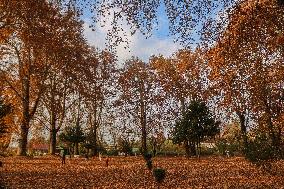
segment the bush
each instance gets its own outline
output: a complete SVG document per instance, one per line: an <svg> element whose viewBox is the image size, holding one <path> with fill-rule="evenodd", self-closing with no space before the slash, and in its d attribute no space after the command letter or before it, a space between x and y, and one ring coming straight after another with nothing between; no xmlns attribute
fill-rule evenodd
<svg viewBox="0 0 284 189"><path fill-rule="evenodd" d="M152 170L153 167L152 160L147 160L146 163L147 168L150 170Z"/></svg>
<svg viewBox="0 0 284 189"><path fill-rule="evenodd" d="M216 142L216 152L217 150L219 154L223 155L227 155L226 152L228 152L230 156L236 155L241 153L241 146L240 144L235 142L231 143L230 143L223 139L224 140L218 140L220 141Z"/></svg>
<svg viewBox="0 0 284 189"><path fill-rule="evenodd" d="M201 156L207 156L214 155L216 152L217 151L216 148L202 148L201 151Z"/></svg>
<svg viewBox="0 0 284 189"><path fill-rule="evenodd" d="M146 161L151 160L152 156L152 154L148 152L147 152L143 154L143 156L145 160Z"/></svg>
<svg viewBox="0 0 284 189"><path fill-rule="evenodd" d="M120 139L119 141L119 145L118 143L120 151L126 154L127 155L134 155L132 151L132 145L130 141L124 139Z"/></svg>
<svg viewBox="0 0 284 189"><path fill-rule="evenodd" d="M157 183L162 183L165 178L166 174L166 171L164 169L160 168L157 168L153 170L153 174Z"/></svg>
<svg viewBox="0 0 284 189"><path fill-rule="evenodd" d="M119 151L117 150L109 150L108 152L107 150L107 155L110 156L118 156Z"/></svg>
<svg viewBox="0 0 284 189"><path fill-rule="evenodd" d="M249 141L247 150L246 148L245 151L245 157L250 161L257 164L261 164L262 162L274 159L280 158L281 156L281 155L277 149L271 145L271 142L269 138L266 134L258 134L255 138L254 140Z"/></svg>
<svg viewBox="0 0 284 189"><path fill-rule="evenodd" d="M162 151L164 152L159 152L155 155L158 156L174 156L185 155L185 153L180 153L173 151Z"/></svg>
<svg viewBox="0 0 284 189"><path fill-rule="evenodd" d="M147 152L143 154L144 160L145 158L147 168L150 170L152 170L153 167L152 162L151 158L152 160L152 154L148 152Z"/></svg>

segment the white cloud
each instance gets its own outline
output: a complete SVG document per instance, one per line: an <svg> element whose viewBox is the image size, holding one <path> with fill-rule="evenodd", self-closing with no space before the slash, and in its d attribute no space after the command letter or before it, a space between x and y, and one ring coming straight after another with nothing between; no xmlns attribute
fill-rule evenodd
<svg viewBox="0 0 284 189"><path fill-rule="evenodd" d="M127 34L127 38L129 42L129 48L125 48L124 44L117 46L117 54L119 62L121 63L133 56L135 56L147 62L151 55L158 55L160 54L165 56L169 56L175 52L182 47L178 43L174 43L172 38L166 36L161 38L154 34L147 39L141 33L137 32L131 36L129 26L123 24L125 30ZM96 27L96 31L92 31L89 27L91 20L85 20L85 24L84 26L85 30L84 32L87 39L90 44L101 49L105 48L107 46L105 45L106 41L105 39L108 31L111 28L110 23L110 18L106 20L104 28L97 24Z"/></svg>

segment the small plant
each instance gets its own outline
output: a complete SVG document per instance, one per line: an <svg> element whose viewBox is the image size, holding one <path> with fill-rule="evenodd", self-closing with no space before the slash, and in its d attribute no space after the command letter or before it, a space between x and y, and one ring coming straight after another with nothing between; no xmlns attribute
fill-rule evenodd
<svg viewBox="0 0 284 189"><path fill-rule="evenodd" d="M152 160L148 160L147 162L146 160L146 165L149 170L152 170L153 167Z"/></svg>
<svg viewBox="0 0 284 189"><path fill-rule="evenodd" d="M153 170L153 174L157 183L158 183L158 189L160 185L163 181L165 179L166 173L165 169L159 168L157 168Z"/></svg>
<svg viewBox="0 0 284 189"><path fill-rule="evenodd" d="M146 165L149 170L152 170L153 168L152 159L152 155L153 154L149 153L146 152L143 156L146 162Z"/></svg>
<svg viewBox="0 0 284 189"><path fill-rule="evenodd" d="M152 155L153 154L149 153L146 152L143 156L146 162L147 161L148 161L152 159Z"/></svg>

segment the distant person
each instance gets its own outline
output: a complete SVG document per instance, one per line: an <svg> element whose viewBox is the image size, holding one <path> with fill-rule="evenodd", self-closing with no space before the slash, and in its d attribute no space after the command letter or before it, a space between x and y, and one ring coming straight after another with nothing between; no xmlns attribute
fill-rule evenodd
<svg viewBox="0 0 284 189"><path fill-rule="evenodd" d="M230 156L230 154L228 150L225 151L227 158L231 157Z"/></svg>
<svg viewBox="0 0 284 189"><path fill-rule="evenodd" d="M62 157L62 163L61 161L62 165L65 164L66 156L65 150L63 150Z"/></svg>

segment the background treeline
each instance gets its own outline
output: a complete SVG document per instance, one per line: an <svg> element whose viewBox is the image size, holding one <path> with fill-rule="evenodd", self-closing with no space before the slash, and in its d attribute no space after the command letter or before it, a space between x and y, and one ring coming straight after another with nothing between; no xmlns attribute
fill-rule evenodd
<svg viewBox="0 0 284 189"><path fill-rule="evenodd" d="M219 151L236 151L253 158L278 158L283 154L284 96L283 32L284 10L278 1L236 1L232 4L222 4L224 10L214 19L207 19L200 31L202 37L199 45L195 49L185 48L173 53L172 57L154 56L150 57L148 62L144 62L134 57L123 63L118 63L114 54L107 50L102 51L90 46L83 35L83 25L80 8L73 3L62 4L58 1L0 1L0 41L1 145L2 151L7 148L12 138L18 141L18 155L26 155L29 141L48 136L49 152L54 155L59 141L74 147L74 153L78 155L80 144L95 154L107 144L115 147L119 145L126 151L135 146L145 153L150 145L155 152L164 141L183 144L188 155L199 153L200 143L205 140L212 142L218 140ZM171 20L172 30L177 29L175 20ZM188 30L178 30L185 36ZM136 12L128 13L134 17ZM137 30L143 26L138 24ZM114 32L112 37L119 35ZM189 114L194 110L196 114ZM182 128L184 132L177 130Z"/></svg>

